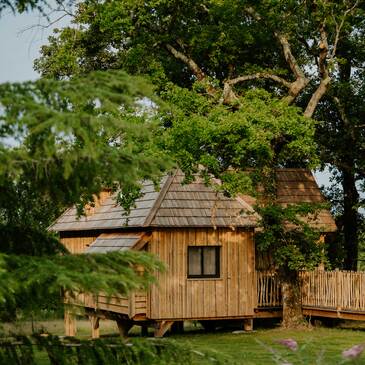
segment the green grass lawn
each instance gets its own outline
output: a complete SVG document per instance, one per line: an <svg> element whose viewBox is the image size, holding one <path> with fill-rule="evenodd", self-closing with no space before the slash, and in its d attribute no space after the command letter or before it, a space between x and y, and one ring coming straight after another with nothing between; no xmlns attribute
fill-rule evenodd
<svg viewBox="0 0 365 365"><path fill-rule="evenodd" d="M361 330L317 328L309 330L301 330L294 331L278 329L260 329L250 333L245 333L235 334L231 332L223 332L207 334L199 332L170 337L178 341L186 341L199 351L212 350L216 351L224 355L234 363L239 364L271 364L288 362L294 364L337 364L342 362L341 352L346 349L360 343L365 343L365 332ZM279 339L295 338L299 345L299 349L294 352L277 343ZM357 362L360 364L365 364L365 356Z"/></svg>
<svg viewBox="0 0 365 365"><path fill-rule="evenodd" d="M199 325L187 324L184 334L167 336L167 338L183 344L188 344L198 352L210 351L217 352L230 363L237 364L283 364L287 362L293 364L336 364L345 363L341 356L342 351L351 347L356 344L365 343L365 325L348 322L340 328L331 328L317 327L301 330L284 330L277 327L267 328L261 327L250 333L233 333L234 329L222 329L212 333L205 333ZM45 328L53 334L63 334L63 321L48 321L46 322L37 322L35 326ZM299 349L294 352L277 343L279 339L295 338L299 345ZM118 333L114 323L110 321L102 321L101 326L101 335L110 335ZM86 321L78 321L78 336L85 339L90 333L90 324ZM27 332L32 329L28 322L21 327L22 332ZM359 364L365 364L365 353L354 363ZM131 336L139 336L139 330L136 326L132 331ZM41 363L46 364L43 360Z"/></svg>

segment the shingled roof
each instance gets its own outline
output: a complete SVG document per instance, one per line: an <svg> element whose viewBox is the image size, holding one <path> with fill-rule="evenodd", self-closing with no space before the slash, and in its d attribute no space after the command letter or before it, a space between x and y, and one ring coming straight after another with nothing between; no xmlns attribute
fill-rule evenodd
<svg viewBox="0 0 365 365"><path fill-rule="evenodd" d="M142 191L143 196L136 201L128 216L124 215L124 209L115 203L115 195L111 195L107 198L94 210L93 214L85 217L77 217L75 208L68 209L49 229L60 232L65 231L100 230L121 228L156 227L256 227L258 218L252 207L254 200L246 195L231 199L216 191L212 187L206 186L201 178L197 177L195 181L189 184L182 185L184 175L180 170L171 175L161 180L160 191L156 192L152 183L144 182ZM277 171L278 183L278 199L283 205L301 202L311 202L316 203L325 202L311 172L303 169L281 169ZM336 227L331 215L328 210L323 210L311 224L324 232L333 231Z"/></svg>
<svg viewBox="0 0 365 365"><path fill-rule="evenodd" d="M75 207L71 207L62 214L50 228L53 231L72 231L95 230L115 229L125 227L143 227L148 216L156 202L168 178L164 177L161 182L160 192L156 191L152 182L144 182L142 190L142 196L136 200L135 205L131 210L127 217L123 208L116 203L116 194L111 194L99 204L98 208L94 209L93 214L78 217L77 212Z"/></svg>
<svg viewBox="0 0 365 365"><path fill-rule="evenodd" d="M135 234L127 233L115 232L117 233L104 233L98 236L94 242L85 250L85 253L103 253L115 251L122 251L130 249L138 243L143 235L143 232Z"/></svg>
<svg viewBox="0 0 365 365"><path fill-rule="evenodd" d="M281 205L286 206L290 204L307 203L311 203L315 204L322 203L326 203L326 201L320 190L312 173L310 170L294 168L293 169L285 168L276 170L277 184L277 200ZM336 231L337 228L334 220L329 210L324 209L317 212L316 216L309 216L304 219L310 224L310 226L324 232L331 232ZM252 205L255 203L255 199L246 195L241 196L248 204Z"/></svg>

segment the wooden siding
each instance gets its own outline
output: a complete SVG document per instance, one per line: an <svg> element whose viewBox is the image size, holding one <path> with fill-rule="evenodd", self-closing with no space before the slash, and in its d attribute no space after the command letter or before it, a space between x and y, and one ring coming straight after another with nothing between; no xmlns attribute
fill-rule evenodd
<svg viewBox="0 0 365 365"><path fill-rule="evenodd" d="M149 245L149 251L157 255L168 267L167 272L157 274L158 284L153 286L150 291L148 317L152 319L187 319L226 318L252 316L256 300L256 296L253 232L246 230L233 230L228 228L208 229L192 228L188 229L164 229L155 231ZM221 245L220 270L220 278L198 279L187 279L187 249L189 245Z"/></svg>
<svg viewBox="0 0 365 365"><path fill-rule="evenodd" d="M96 240L97 236L87 236L83 237L64 237L60 239L61 242L66 248L70 253L75 254L83 253L88 247L90 244Z"/></svg>

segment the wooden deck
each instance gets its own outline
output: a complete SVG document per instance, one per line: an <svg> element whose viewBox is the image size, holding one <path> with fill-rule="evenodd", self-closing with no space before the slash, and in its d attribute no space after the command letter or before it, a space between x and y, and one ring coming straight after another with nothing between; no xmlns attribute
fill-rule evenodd
<svg viewBox="0 0 365 365"><path fill-rule="evenodd" d="M356 320L365 320L365 272L339 271L321 271L317 270L312 272L301 272L302 286L302 300L303 310L306 315L335 318L349 319Z"/></svg>
<svg viewBox="0 0 365 365"><path fill-rule="evenodd" d="M307 316L358 320L365 320L365 272L337 271L328 271L316 270L310 272L306 271L300 272L302 299L303 314ZM73 297L65 297L67 303L93 310L112 313L124 316L134 321L144 321L149 319L148 302L147 293L133 293L126 297L108 297L104 295L95 296L87 294L79 294ZM282 303L281 286L277 274L272 271L256 271L256 291L257 295L255 299L254 318L273 318L282 316ZM216 319L221 318L217 315L207 319Z"/></svg>
<svg viewBox="0 0 365 365"><path fill-rule="evenodd" d="M332 271L314 270L316 271L304 271L300 273L302 298L302 306L304 315L316 317L337 318L355 320L365 320L365 272L339 271L340 270ZM256 271L257 295L257 306L255 310L256 317L279 317L282 315L281 306L281 290L279 281L277 276L274 272L262 271Z"/></svg>

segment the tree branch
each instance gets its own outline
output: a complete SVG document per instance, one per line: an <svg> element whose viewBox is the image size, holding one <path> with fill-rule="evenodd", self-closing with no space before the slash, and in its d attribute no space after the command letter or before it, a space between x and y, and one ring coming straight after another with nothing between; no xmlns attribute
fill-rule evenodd
<svg viewBox="0 0 365 365"><path fill-rule="evenodd" d="M329 71L329 67L333 62L336 55L338 42L339 42L341 31L344 25L345 20L348 15L358 6L358 0L356 1L353 6L349 8L345 11L341 20L340 24L337 23L334 16L333 16L336 28L336 30L332 51L329 50L328 38L327 33L325 29L325 20L322 24L320 28L320 41L319 48L320 50L318 62L318 66L321 79L320 83L316 90L312 95L308 104L305 110L304 115L311 118L319 102L323 96L327 91L331 81L331 76ZM339 110L341 114L341 110L339 109Z"/></svg>
<svg viewBox="0 0 365 365"><path fill-rule="evenodd" d="M190 69L197 79L197 80L206 84L206 90L209 95L215 96L216 94L216 89L210 84L206 74L203 71L193 59L182 52L178 50L170 44L166 44L166 49L177 59L181 61Z"/></svg>
<svg viewBox="0 0 365 365"><path fill-rule="evenodd" d="M320 28L320 36L321 40L319 46L320 52L318 60L318 65L321 78L320 84L312 95L308 103L304 112L304 116L311 118L312 117L317 106L322 97L324 96L328 89L331 79L328 69L327 63L327 59L329 51L327 33L325 29L325 21Z"/></svg>
<svg viewBox="0 0 365 365"><path fill-rule="evenodd" d="M312 95L309 102L308 103L304 112L304 116L310 118L312 117L317 106L322 97L324 96L328 89L331 79L328 75L327 77L321 79L320 83L316 90Z"/></svg>
<svg viewBox="0 0 365 365"><path fill-rule="evenodd" d="M224 82L223 97L223 104L229 104L238 99L234 92L232 87L238 83L239 83L251 80L260 79L270 79L281 84L287 88L291 88L291 83L284 79L276 75L265 72L259 72L254 74L248 75L244 75L233 79L229 79Z"/></svg>
<svg viewBox="0 0 365 365"><path fill-rule="evenodd" d="M196 76L198 81L203 81L206 77L205 73L200 68L193 59L187 56L183 53L179 51L171 45L167 43L166 47L169 52L177 59L181 61L186 64L193 73Z"/></svg>
<svg viewBox="0 0 365 365"><path fill-rule="evenodd" d="M274 34L279 41L282 47L285 59L296 78L305 78L304 72L303 72L298 64L296 59L292 53L290 45L288 40L287 37L282 34L275 32Z"/></svg>
<svg viewBox="0 0 365 365"><path fill-rule="evenodd" d="M296 59L291 50L291 47L287 37L283 34L277 31L272 32L281 45L285 59L295 77L295 81L290 83L288 94L284 99L289 104L295 101L295 100L302 90L308 85L309 81L306 77L303 71L299 65ZM257 21L261 21L262 17L252 7L248 7L244 10Z"/></svg>
<svg viewBox="0 0 365 365"><path fill-rule="evenodd" d="M274 34L282 46L284 57L294 75L296 79L291 85L289 89L288 96L284 99L290 104L293 102L304 88L308 85L309 81L302 70L292 52L290 44L286 36L282 34L275 32Z"/></svg>
<svg viewBox="0 0 365 365"><path fill-rule="evenodd" d="M331 60L333 60L336 54L338 42L339 42L341 31L343 27L346 17L358 6L359 2L360 1L356 0L353 6L349 8L345 11L341 20L340 24L338 24L332 10L332 16L335 24L336 30L335 38L334 41L332 51L330 55Z"/></svg>
<svg viewBox="0 0 365 365"><path fill-rule="evenodd" d="M259 72L254 74L248 75L240 76L236 78L225 81L230 85L234 85L241 82L262 78L265 79L270 79L279 83L288 88L290 88L291 84L291 83L284 79L274 74L272 74L265 72Z"/></svg>

